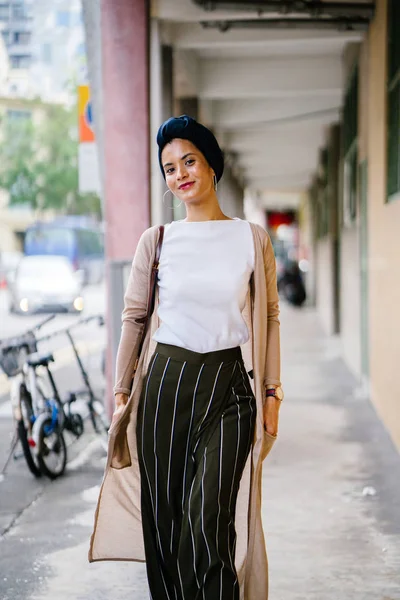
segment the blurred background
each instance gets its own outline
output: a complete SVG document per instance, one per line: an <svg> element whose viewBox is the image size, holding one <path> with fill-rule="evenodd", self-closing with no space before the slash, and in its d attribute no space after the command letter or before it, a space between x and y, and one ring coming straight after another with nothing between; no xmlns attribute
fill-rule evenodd
<svg viewBox="0 0 400 600"><path fill-rule="evenodd" d="M45 333L58 330L77 321L80 315L104 314L105 301L104 284L104 232L96 158L94 168L85 167L79 156L79 143L84 140L90 146L94 138L88 88L85 36L81 1L39 1L0 2L0 338L6 338L23 332L42 318L43 313L56 313L57 317L46 329ZM89 343L84 351L94 364L102 365L105 335L84 327L78 329L77 336L81 343ZM67 340L61 336L48 343L47 347L64 351L64 362L74 360ZM0 379L2 398L7 398L10 384L2 372ZM85 170L92 178L92 182L85 181Z"/></svg>
<svg viewBox="0 0 400 600"><path fill-rule="evenodd" d="M227 214L244 217L267 227L275 247L281 296L296 306L313 305L325 333L339 340L342 356L351 372L361 381L398 445L400 441L398 403L380 392L388 384L400 398L400 385L395 374L400 335L398 308L400 296L397 226L400 218L400 99L399 3L393 0L366 1L280 0L217 2L186 0L143 2L14 0L0 3L0 252L1 336L13 331L21 315L58 307L68 313L102 310L107 295L109 340L107 398L111 404L112 367L118 343L122 292L138 238L145 227L183 216L182 209L161 202L165 186L158 169L155 135L160 122L172 114L188 113L213 129L225 152L227 168L219 189L220 203ZM63 258L64 276L54 279L47 265L49 256ZM29 265L43 275L29 278ZM103 285L107 273L108 293Z"/></svg>
<svg viewBox="0 0 400 600"><path fill-rule="evenodd" d="M44 334L77 322L83 315L104 314L107 327L79 326L76 333L84 361L110 415L113 406L112 387L124 290L136 245L144 228L184 217L183 207L162 200L166 185L159 171L155 135L161 122L172 115L189 114L213 129L224 151L227 165L217 193L224 213L257 222L268 230L275 249L279 290L283 308L283 380L294 395L317 376L322 396L325 380L333 399L347 384L353 398L362 399L365 411L371 409L391 445L390 464L397 470L400 444L400 381L396 374L400 347L400 0L151 0L0 0L0 339L18 334L35 324L42 313L57 313ZM64 390L77 375L71 352L61 335L45 345L58 354L57 375ZM8 447L10 380L0 374L0 406L3 455ZM16 496L35 497L29 480L18 480L2 518L9 524ZM88 460L97 465L86 478L96 485L104 457L95 453ZM308 372L300 356L309 353L322 364ZM329 596L321 588L316 598ZM10 592L6 600L21 597ZM344 465L334 472L346 473Z"/></svg>

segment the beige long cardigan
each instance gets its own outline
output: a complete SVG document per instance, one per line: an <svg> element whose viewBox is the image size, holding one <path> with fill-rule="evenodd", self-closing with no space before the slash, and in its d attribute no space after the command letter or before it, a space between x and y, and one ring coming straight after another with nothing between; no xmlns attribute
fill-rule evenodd
<svg viewBox="0 0 400 600"><path fill-rule="evenodd" d="M257 417L253 444L242 477L238 496L235 521L237 537L235 562L239 579L241 600L268 600L268 565L261 519L261 484L262 462L276 439L266 433L263 426L263 416L264 386L268 383L280 384L280 357L279 304L276 281L275 257L269 236L261 226L251 224L255 250L255 268L250 284L246 306L243 313L250 331L250 340L242 348L246 369L254 373L253 388L257 405ZM156 306L144 344L128 402L123 412L114 420L109 433L108 457L95 515L94 529L90 540L89 561L116 560L145 561L140 510L140 480L135 433L138 403L147 367L155 346L151 338L158 326L157 299ZM122 331L117 360L117 379L115 391L129 392L147 300L150 277L158 236L158 227L152 227L144 232L137 247L125 296Z"/></svg>

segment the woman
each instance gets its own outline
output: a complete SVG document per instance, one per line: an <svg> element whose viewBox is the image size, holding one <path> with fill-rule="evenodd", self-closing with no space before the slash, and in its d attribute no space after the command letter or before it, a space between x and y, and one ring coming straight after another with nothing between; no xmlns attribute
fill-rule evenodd
<svg viewBox="0 0 400 600"><path fill-rule="evenodd" d="M143 234L136 252L125 298L122 333L117 359L115 395L116 407L111 428L108 462L97 509L89 556L89 560L145 560L152 600L207 600L226 599L265 600L268 595L267 562L261 522L261 464L277 435L279 407L283 394L280 384L279 312L274 255L269 237L261 227L224 215L215 192L224 167L223 155L212 132L186 115L165 121L157 135L160 166L169 190L186 205L186 219L166 225L159 267L158 296L131 390L132 379L148 299L150 275L159 234L158 228L151 228Z"/></svg>

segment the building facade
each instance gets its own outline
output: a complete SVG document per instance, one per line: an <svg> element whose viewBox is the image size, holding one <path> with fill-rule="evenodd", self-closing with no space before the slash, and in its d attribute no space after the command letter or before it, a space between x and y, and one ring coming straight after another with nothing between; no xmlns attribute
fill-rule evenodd
<svg viewBox="0 0 400 600"><path fill-rule="evenodd" d="M11 2L0 2L0 22L2 25L2 36L8 51L11 69L29 69L32 59L32 40L33 18L33 0L12 0Z"/></svg>
<svg viewBox="0 0 400 600"><path fill-rule="evenodd" d="M31 0L0 2L0 31L8 53L10 68L8 78L8 95L29 98L40 97L43 101L68 104L74 98L76 82L86 79L86 56L81 4L80 0L41 0L37 2Z"/></svg>
<svg viewBox="0 0 400 600"><path fill-rule="evenodd" d="M400 317L398 309L400 298L400 240L398 234L400 214L400 5L396 0L377 0L375 16L365 37L360 43L354 44L343 54L343 71L345 84L341 117L338 122L339 134L338 143L332 147L332 138L327 131L323 153L325 160L320 160L317 173L323 172L327 164L331 166L326 178L316 177L309 198L316 223L315 237L317 280L316 305L326 333L337 335L347 364L360 381L360 388L372 401L378 413L391 433L395 443L400 447L400 383L396 375L397 358L400 354Z"/></svg>
<svg viewBox="0 0 400 600"><path fill-rule="evenodd" d="M235 184L227 187L224 210L237 214L242 203L247 217L265 223L265 210L296 209L299 215L301 252L311 263L306 286L326 334L337 338L342 356L358 379L365 402L370 399L400 449L400 384L396 376L396 364L400 351L400 259L398 228L400 221L400 3L396 0L320 2L317 15L307 3L289 3L283 15L277 2L265 2L269 9L260 16L256 3L239 1L207 3L201 0L160 0L150 3L127 0L84 1L94 98L103 109L98 111L103 169L110 273L121 258L129 260L144 227L171 219L160 203L165 186L159 175L154 141L157 127L167 115L189 112L214 130L231 162L229 173ZM134 161L144 177L132 181L130 166Z"/></svg>

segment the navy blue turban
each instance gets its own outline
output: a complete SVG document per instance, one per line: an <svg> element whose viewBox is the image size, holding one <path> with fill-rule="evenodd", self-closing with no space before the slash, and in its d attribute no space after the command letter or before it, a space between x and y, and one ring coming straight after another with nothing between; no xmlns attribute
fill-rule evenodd
<svg viewBox="0 0 400 600"><path fill-rule="evenodd" d="M165 173L162 164L161 155L164 148L168 143L177 138L189 140L200 150L215 173L218 182L221 179L224 168L224 159L222 151L213 133L206 127L187 115L183 115L179 117L173 117L164 122L159 128L157 136L157 142L159 149L159 162L162 173L165 180Z"/></svg>

